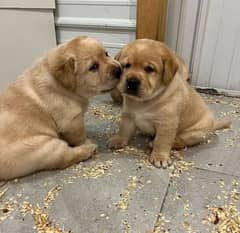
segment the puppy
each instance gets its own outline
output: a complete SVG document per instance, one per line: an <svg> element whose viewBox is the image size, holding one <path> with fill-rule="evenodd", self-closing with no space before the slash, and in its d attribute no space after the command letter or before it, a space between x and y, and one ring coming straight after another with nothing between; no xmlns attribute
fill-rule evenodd
<svg viewBox="0 0 240 233"><path fill-rule="evenodd" d="M146 39L141 39L133 42L126 46L116 57L122 65L123 71L118 87L120 93L123 97L123 104L122 117L119 132L109 140L109 148L120 148L126 146L137 128L146 133L154 136L152 152L149 160L157 167L166 167L171 164L170 153L171 149L175 149L179 150L205 141L212 132L218 129L230 127L230 122L224 121L215 121L212 113L199 94L187 83L188 75L187 69L183 61L176 55L163 43ZM118 98L120 96L117 90L113 90Z"/></svg>
<svg viewBox="0 0 240 233"><path fill-rule="evenodd" d="M87 109L89 97L108 92L116 86L121 73L121 68L119 63L109 56L101 44L94 39L86 37L78 37L49 51L49 53L34 64L30 69L26 71L0 95L0 180L10 179L26 175L41 170L64 168L89 158L93 155L97 147L88 140L85 133L84 124L84 114Z"/></svg>

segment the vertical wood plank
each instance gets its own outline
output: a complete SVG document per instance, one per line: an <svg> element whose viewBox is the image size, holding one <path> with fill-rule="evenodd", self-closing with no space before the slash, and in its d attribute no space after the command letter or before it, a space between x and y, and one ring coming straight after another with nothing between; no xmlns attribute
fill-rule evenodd
<svg viewBox="0 0 240 233"><path fill-rule="evenodd" d="M158 24L157 28L158 28L157 40L164 41L165 37L166 28L167 14L168 0L159 0L159 15Z"/></svg>
<svg viewBox="0 0 240 233"><path fill-rule="evenodd" d="M157 40L164 40L166 23L167 9L167 0L138 0L137 11L137 38L147 38Z"/></svg>

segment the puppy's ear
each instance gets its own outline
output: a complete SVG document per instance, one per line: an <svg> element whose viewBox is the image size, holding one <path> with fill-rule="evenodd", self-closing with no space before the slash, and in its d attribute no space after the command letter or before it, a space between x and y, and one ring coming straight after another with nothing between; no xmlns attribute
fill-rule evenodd
<svg viewBox="0 0 240 233"><path fill-rule="evenodd" d="M77 65L77 60L75 55L72 54L70 55L66 58L66 64L69 68L69 71L76 75L77 73L78 66Z"/></svg>
<svg viewBox="0 0 240 233"><path fill-rule="evenodd" d="M49 55L48 60L49 65L51 74L52 74L59 83L65 88L73 91L76 87L76 77L78 69L77 59L75 55L73 54L66 54L65 52L59 51L54 51L53 53Z"/></svg>
<svg viewBox="0 0 240 233"><path fill-rule="evenodd" d="M114 59L118 61L119 61L121 56L122 50L121 50L115 55Z"/></svg>
<svg viewBox="0 0 240 233"><path fill-rule="evenodd" d="M176 60L174 59L176 58L170 57L168 56L167 58L163 60L163 73L162 75L164 84L167 85L169 84L174 77L178 69L178 64Z"/></svg>

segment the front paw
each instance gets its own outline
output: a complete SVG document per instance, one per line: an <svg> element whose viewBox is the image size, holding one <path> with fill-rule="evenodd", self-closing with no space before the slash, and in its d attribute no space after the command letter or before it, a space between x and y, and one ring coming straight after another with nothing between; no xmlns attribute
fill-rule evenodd
<svg viewBox="0 0 240 233"><path fill-rule="evenodd" d="M81 156L82 156L81 161L82 161L86 160L90 158L95 154L96 154L98 146L99 145L88 143L90 144L85 144L79 147L81 150L82 151Z"/></svg>
<svg viewBox="0 0 240 233"><path fill-rule="evenodd" d="M150 157L150 161L155 167L160 168L166 168L172 164L172 161L169 154L164 154L153 152L152 153Z"/></svg>
<svg viewBox="0 0 240 233"><path fill-rule="evenodd" d="M94 142L88 138L87 137L83 144L87 145L90 144L94 144Z"/></svg>
<svg viewBox="0 0 240 233"><path fill-rule="evenodd" d="M127 140L124 138L118 135L115 135L109 139L108 143L108 147L112 149L119 149L125 147L127 144Z"/></svg>

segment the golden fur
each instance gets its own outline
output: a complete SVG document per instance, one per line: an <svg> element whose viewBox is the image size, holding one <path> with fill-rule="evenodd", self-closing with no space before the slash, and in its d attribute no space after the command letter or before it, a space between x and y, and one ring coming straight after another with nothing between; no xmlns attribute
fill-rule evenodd
<svg viewBox="0 0 240 233"><path fill-rule="evenodd" d="M40 170L64 168L70 165L90 158L94 153L97 147L86 136L84 128L84 114L87 109L89 97L107 92L115 87L119 78L121 69L119 63L107 55L102 45L96 40L86 37L78 37L49 51L48 54L35 63L31 68L27 70L12 84L4 91L0 95L0 180L9 179L26 175Z"/></svg>
<svg viewBox="0 0 240 233"><path fill-rule="evenodd" d="M123 95L123 104L122 117L119 132L109 140L109 147L114 148L120 148L126 146L137 128L146 133L154 136L152 152L149 160L157 167L166 167L171 164L170 153L171 149L181 149L187 146L192 146L202 142L215 130L230 126L230 122L224 121L215 121L212 113L199 94L187 83L188 75L187 69L182 59L175 54L163 43L146 39L141 39L133 42L128 45L118 54L116 58L122 65L123 71L118 88L112 95L116 100L120 100Z"/></svg>

